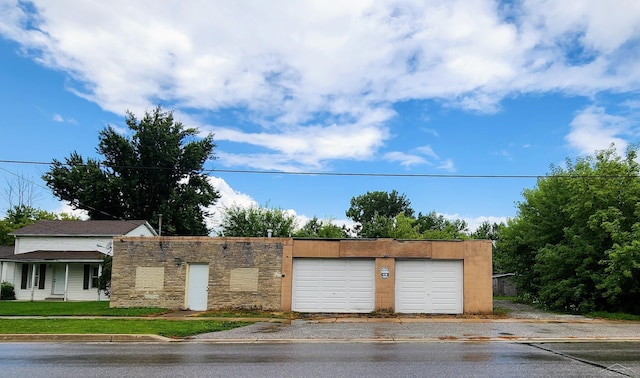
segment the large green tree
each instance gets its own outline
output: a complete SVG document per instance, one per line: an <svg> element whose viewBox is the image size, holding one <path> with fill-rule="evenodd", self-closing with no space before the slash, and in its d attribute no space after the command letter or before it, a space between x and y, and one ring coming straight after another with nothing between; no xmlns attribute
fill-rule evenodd
<svg viewBox="0 0 640 378"><path fill-rule="evenodd" d="M296 228L296 217L284 210L279 208L261 207L257 206L243 207L235 205L226 209L224 213L219 233L221 236L236 237L267 237L270 229L272 237L290 237Z"/></svg>
<svg viewBox="0 0 640 378"><path fill-rule="evenodd" d="M346 216L358 224L355 230L358 235L362 237L380 237L380 228L384 227L381 223L390 222L398 215L402 213L407 217L413 217L414 211L411 207L411 203L405 194L399 194L395 189L390 192L378 191L368 192L362 195L352 197L349 208L346 212Z"/></svg>
<svg viewBox="0 0 640 378"><path fill-rule="evenodd" d="M563 310L583 312L593 310L623 311L640 313L640 223L640 171L637 159L637 146L627 149L625 156L619 156L613 147L588 157L579 158L574 162L567 160L566 167L553 167L549 176L539 179L535 188L523 190L524 200L518 204L518 214L501 231L497 246L497 255L503 268L515 272L521 288L551 308Z"/></svg>
<svg viewBox="0 0 640 378"><path fill-rule="evenodd" d="M69 201L74 208L86 210L91 219L145 219L157 228L160 213L162 215L163 233L174 235L205 235L209 232L205 222L206 208L217 201L219 194L212 186L203 172L203 166L206 161L213 158L214 143L212 134L197 139L198 130L186 127L181 122L175 121L171 111L164 111L158 106L139 119L128 111L125 121L131 133L131 138L121 134L109 125L100 132L97 151L104 159L83 158L75 151L62 162L55 160L43 178L56 196L62 200Z"/></svg>

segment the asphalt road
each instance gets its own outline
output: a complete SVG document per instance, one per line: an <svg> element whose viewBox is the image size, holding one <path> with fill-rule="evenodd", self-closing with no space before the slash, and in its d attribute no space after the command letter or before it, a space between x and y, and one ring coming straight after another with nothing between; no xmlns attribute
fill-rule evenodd
<svg viewBox="0 0 640 378"><path fill-rule="evenodd" d="M640 343L561 343L535 344L499 342L341 343L294 343L227 344L199 342L180 343L0 343L0 377L191 377L195 376L214 377L403 377L508 377L551 376L574 377L640 376Z"/></svg>

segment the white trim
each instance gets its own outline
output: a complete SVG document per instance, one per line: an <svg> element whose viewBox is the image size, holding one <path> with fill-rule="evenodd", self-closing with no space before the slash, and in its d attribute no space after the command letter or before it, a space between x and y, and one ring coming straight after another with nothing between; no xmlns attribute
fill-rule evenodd
<svg viewBox="0 0 640 378"><path fill-rule="evenodd" d="M64 296L64 301L66 302L68 299L68 291L69 273L69 263L65 264L65 277Z"/></svg>

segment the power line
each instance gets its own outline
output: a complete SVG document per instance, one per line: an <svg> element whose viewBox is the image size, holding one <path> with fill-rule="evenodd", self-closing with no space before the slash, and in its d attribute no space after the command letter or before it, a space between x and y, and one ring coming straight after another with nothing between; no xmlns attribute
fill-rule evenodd
<svg viewBox="0 0 640 378"><path fill-rule="evenodd" d="M631 175L591 175L587 176L581 175L539 175L511 174L448 174L426 173L407 173L359 172L320 172L298 171L258 170L218 169L204 169L202 173L230 173L247 174L270 175L326 176L349 177L390 177L413 178L450 178L473 179L528 179L551 178L636 178L639 176ZM42 165L49 165L54 164L51 162L24 161L16 160L0 160L0 163ZM112 166L109 168L134 169L147 169L151 170L166 169L171 169L173 168L155 167L123 166ZM60 163L63 165L70 166L69 164Z"/></svg>

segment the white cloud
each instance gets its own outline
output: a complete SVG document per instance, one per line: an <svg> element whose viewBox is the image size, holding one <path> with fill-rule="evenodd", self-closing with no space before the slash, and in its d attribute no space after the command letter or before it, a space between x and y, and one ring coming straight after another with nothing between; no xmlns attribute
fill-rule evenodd
<svg viewBox="0 0 640 378"><path fill-rule="evenodd" d="M236 206L245 207L257 206L257 202L247 194L241 193L231 188L225 180L219 177L209 176L208 181L219 192L220 197L216 203L207 209L212 215L206 219L207 227L215 230L219 229L225 209Z"/></svg>
<svg viewBox="0 0 640 378"><path fill-rule="evenodd" d="M461 216L458 214L441 214L444 218L453 221L458 219L463 220L467 223L469 233L475 232L485 221L491 224L495 223L499 224L502 223L506 223L509 217L490 216L468 217Z"/></svg>
<svg viewBox="0 0 640 378"><path fill-rule="evenodd" d="M491 112L499 111L503 97L526 93L559 92L572 95L592 95L602 91L629 91L640 87L640 51L634 47L640 39L640 2L629 0L595 1L583 0L567 1L533 0L503 4L490 0L425 1L421 2L374 1L324 2L277 0L268 2L230 1L169 1L157 2L114 0L107 3L68 0L64 4L43 0L33 1L35 14L16 0L0 1L0 35L20 43L26 53L44 65L67 72L71 79L69 89L107 110L122 114L127 108L137 114L159 103L197 113L235 109L264 128L260 130L240 130L229 127L211 126L218 139L264 147L266 153L252 155L255 159L230 158L224 162L260 167L265 155L271 155L272 167L291 166L301 169L323 167L329 159L370 159L391 135L386 122L394 116L390 105L399 101L428 99L472 111ZM583 145L578 134L572 143ZM407 160L397 160L402 164L414 164Z"/></svg>
<svg viewBox="0 0 640 378"><path fill-rule="evenodd" d="M79 218L82 220L88 220L89 218L87 211L83 210L75 209L67 202L61 201L63 202L59 202L59 206L56 210L52 211L59 214L61 213L65 213Z"/></svg>
<svg viewBox="0 0 640 378"><path fill-rule="evenodd" d="M570 146L576 149L582 154L590 155L599 150L603 150L609 148L611 144L615 144L617 151L623 151L627 148L627 143L621 136L628 134L630 125L628 120L624 117L607 114L604 108L595 106L591 106L579 112L572 121L570 133L565 138Z"/></svg>
<svg viewBox="0 0 640 378"><path fill-rule="evenodd" d="M427 156L431 157L435 159L440 159L438 155L435 153L430 145L426 145L426 146L417 147L416 150L417 151Z"/></svg>
<svg viewBox="0 0 640 378"><path fill-rule="evenodd" d="M382 157L386 160L394 162L399 162L403 166L408 168L413 165L417 165L426 164L427 162L423 157L396 151L387 153Z"/></svg>
<svg viewBox="0 0 640 378"><path fill-rule="evenodd" d="M64 122L64 118L60 115L58 114L54 114L53 116L53 120L56 122Z"/></svg>
<svg viewBox="0 0 640 378"><path fill-rule="evenodd" d="M450 172L455 172L456 170L456 168L454 162L450 159L444 159L437 168L443 170Z"/></svg>

